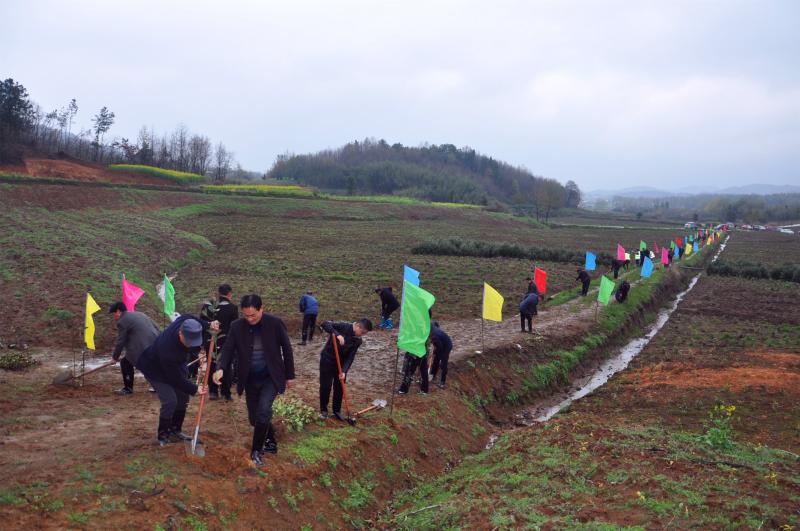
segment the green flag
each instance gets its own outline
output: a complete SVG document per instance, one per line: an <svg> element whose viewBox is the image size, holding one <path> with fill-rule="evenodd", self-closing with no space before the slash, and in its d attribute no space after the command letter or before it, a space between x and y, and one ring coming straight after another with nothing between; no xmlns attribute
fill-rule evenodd
<svg viewBox="0 0 800 531"><path fill-rule="evenodd" d="M427 291L406 281L403 286L401 309L401 320L397 344L398 348L418 357L423 357L427 354L426 343L430 333L430 318L429 311L435 301L435 297Z"/></svg>
<svg viewBox="0 0 800 531"><path fill-rule="evenodd" d="M640 251L645 249L647 248L647 244L643 241L644 240L640 241L640 248L639 246Z"/></svg>
<svg viewBox="0 0 800 531"><path fill-rule="evenodd" d="M164 312L167 316L171 318L175 312L175 302L174 295L175 293L174 288L166 274L165 273L163 283L164 281L164 295L163 299L164 307Z"/></svg>
<svg viewBox="0 0 800 531"><path fill-rule="evenodd" d="M597 301L605 305L608 305L610 297L615 287L615 283L611 280L606 277L607 276L602 276Z"/></svg>

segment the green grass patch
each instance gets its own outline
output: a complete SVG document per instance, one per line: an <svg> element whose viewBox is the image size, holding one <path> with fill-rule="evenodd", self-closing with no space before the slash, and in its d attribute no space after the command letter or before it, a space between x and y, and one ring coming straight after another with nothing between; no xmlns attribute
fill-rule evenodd
<svg viewBox="0 0 800 531"><path fill-rule="evenodd" d="M324 459L332 451L347 446L358 431L353 427L348 426L335 429L331 429L326 427L318 428L313 432L299 438L289 445L288 451L307 464L314 464Z"/></svg>
<svg viewBox="0 0 800 531"><path fill-rule="evenodd" d="M109 169L115 171L124 171L149 175L161 178L183 185L190 185L203 183L207 181L206 177L197 174L145 165L125 164L113 164L108 166Z"/></svg>

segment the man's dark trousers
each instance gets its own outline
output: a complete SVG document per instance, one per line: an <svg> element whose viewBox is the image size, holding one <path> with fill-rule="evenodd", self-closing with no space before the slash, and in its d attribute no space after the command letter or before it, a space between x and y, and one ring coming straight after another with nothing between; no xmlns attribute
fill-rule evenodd
<svg viewBox="0 0 800 531"><path fill-rule="evenodd" d="M271 378L267 375L260 377L249 377L245 387L245 394L249 423L255 428L254 432L252 450L259 450L263 447L264 439L275 441L275 436L271 420L273 413L273 403L278 394L278 390Z"/></svg>
<svg viewBox="0 0 800 531"><path fill-rule="evenodd" d="M407 353L406 358L407 364L405 364L405 369L406 368L400 390L404 392L408 392L413 380L414 373L419 367L420 373L421 392L427 393L429 388L428 363L427 365L428 356L419 357Z"/></svg>
<svg viewBox="0 0 800 531"><path fill-rule="evenodd" d="M338 369L335 363L320 361L320 411L326 413L331 392L333 388L333 413L340 413L343 396L342 386L339 382ZM346 374L345 376L345 384L346 382Z"/></svg>
<svg viewBox="0 0 800 531"><path fill-rule="evenodd" d="M317 317L317 314L305 314L303 318L302 329L302 341L311 340L313 339L314 329Z"/></svg>
<svg viewBox="0 0 800 531"><path fill-rule="evenodd" d="M120 367L123 380L124 387L132 391L134 384L134 367L132 363L125 358L121 358L120 363Z"/></svg>

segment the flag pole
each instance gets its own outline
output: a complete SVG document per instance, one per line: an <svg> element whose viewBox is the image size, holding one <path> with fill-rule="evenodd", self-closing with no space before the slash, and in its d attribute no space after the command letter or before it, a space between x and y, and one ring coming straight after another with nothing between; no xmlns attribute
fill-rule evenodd
<svg viewBox="0 0 800 531"><path fill-rule="evenodd" d="M393 372L392 387L390 391L390 419L393 415L393 406L395 393L397 373L397 366L399 358L399 347L396 347L396 353L395 362L393 366Z"/></svg>
<svg viewBox="0 0 800 531"><path fill-rule="evenodd" d="M597 322L598 313L599 303L600 302L596 301L595 314L595 321Z"/></svg>
<svg viewBox="0 0 800 531"><path fill-rule="evenodd" d="M482 349L482 353L485 352L485 348L484 331L484 319L482 315L481 322L481 335Z"/></svg>
<svg viewBox="0 0 800 531"><path fill-rule="evenodd" d="M485 303L486 287L486 283L484 279L482 302L481 317L481 340L482 348L481 352L484 353L485 351L484 328Z"/></svg>

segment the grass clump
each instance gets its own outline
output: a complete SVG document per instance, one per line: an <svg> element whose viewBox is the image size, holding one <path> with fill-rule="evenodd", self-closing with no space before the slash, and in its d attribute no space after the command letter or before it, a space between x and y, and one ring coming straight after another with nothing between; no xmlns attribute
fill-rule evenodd
<svg viewBox="0 0 800 531"><path fill-rule="evenodd" d="M29 355L23 352L16 351L7 353L0 356L0 369L17 371L26 369L39 363Z"/></svg>
<svg viewBox="0 0 800 531"><path fill-rule="evenodd" d="M274 414L283 419L289 431L297 432L302 431L304 427L314 419L315 415L314 409L305 404L302 400L296 397L285 398L280 396L273 404Z"/></svg>

